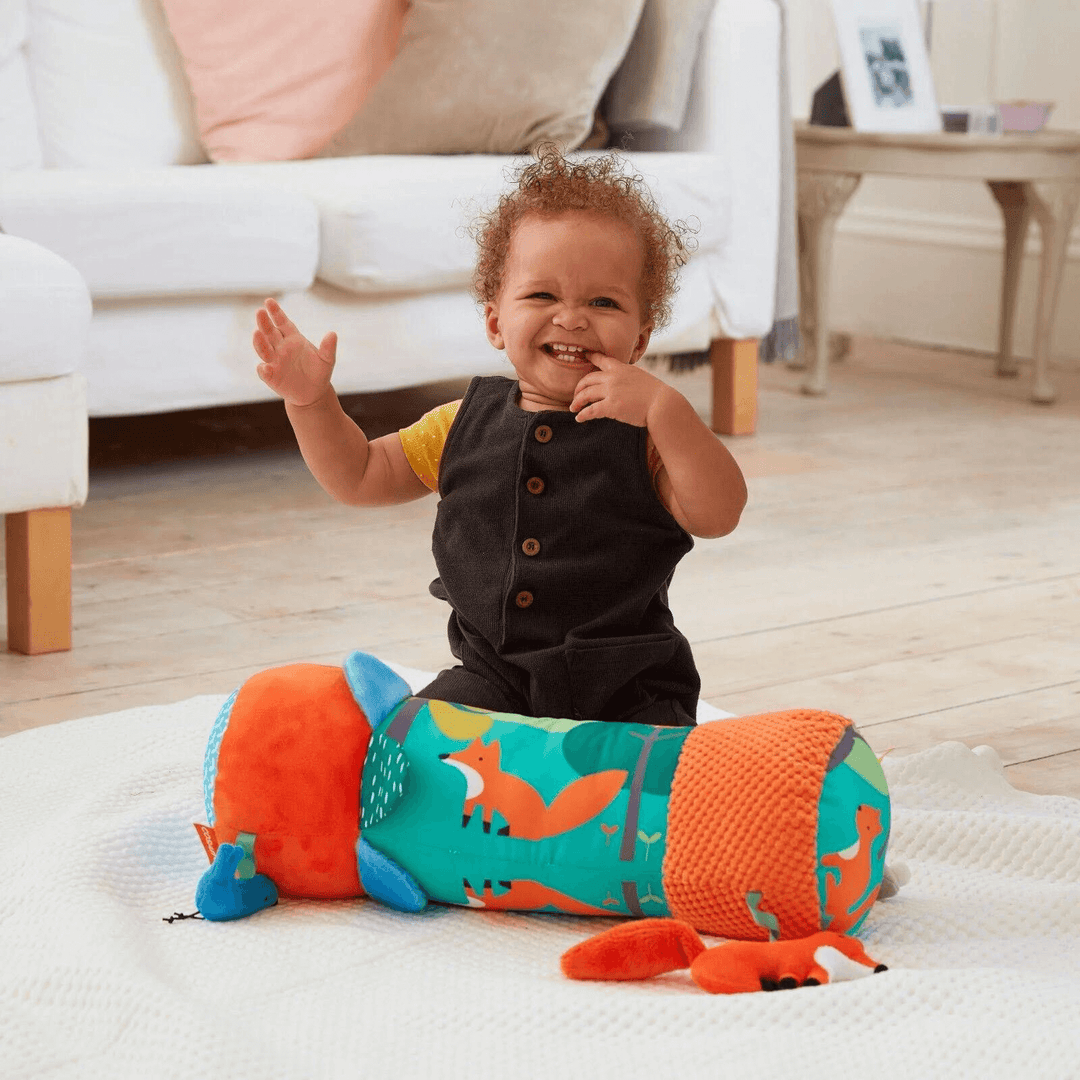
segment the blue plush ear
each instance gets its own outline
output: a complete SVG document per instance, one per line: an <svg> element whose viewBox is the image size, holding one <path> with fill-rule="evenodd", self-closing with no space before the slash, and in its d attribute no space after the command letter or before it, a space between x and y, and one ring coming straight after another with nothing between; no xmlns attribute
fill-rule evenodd
<svg viewBox="0 0 1080 1080"><path fill-rule="evenodd" d="M370 655L356 650L345 661L343 666L346 679L356 701L363 711L373 729L403 700L411 695L411 689L404 679L382 662Z"/></svg>
<svg viewBox="0 0 1080 1080"><path fill-rule="evenodd" d="M370 897L398 910L417 913L426 907L427 897L413 877L397 863L376 849L361 837L356 844L359 879L364 889Z"/></svg>

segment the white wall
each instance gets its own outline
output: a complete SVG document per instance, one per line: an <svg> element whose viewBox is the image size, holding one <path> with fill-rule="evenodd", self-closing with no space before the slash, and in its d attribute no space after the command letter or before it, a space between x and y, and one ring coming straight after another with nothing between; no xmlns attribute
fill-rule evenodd
<svg viewBox="0 0 1080 1080"><path fill-rule="evenodd" d="M845 211L838 230L833 281L833 328L930 344L988 351L996 349L1003 232L998 207L983 184L866 177ZM1057 102L1049 126L1080 131L1080 0L936 0L931 58L939 101L944 105L969 105L1019 97ZM839 66L828 0L787 0L793 114L806 119L813 89ZM1073 233L1052 348L1055 362L1080 368L1080 221ZM1022 277L1015 344L1017 355L1031 356L1037 274L1038 228L1033 223Z"/></svg>

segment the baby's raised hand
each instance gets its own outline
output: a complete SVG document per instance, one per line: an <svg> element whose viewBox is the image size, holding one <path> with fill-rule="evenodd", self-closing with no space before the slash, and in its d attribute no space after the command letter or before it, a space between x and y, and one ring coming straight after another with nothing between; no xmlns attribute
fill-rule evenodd
<svg viewBox="0 0 1080 1080"><path fill-rule="evenodd" d="M336 358L337 335L333 332L328 333L317 348L298 330L275 300L267 299L256 315L257 327L253 335L253 346L261 361L257 368L257 374L268 387L290 404L300 406L309 406L325 394L329 386Z"/></svg>
<svg viewBox="0 0 1080 1080"><path fill-rule="evenodd" d="M578 382L570 408L580 422L602 417L612 418L635 426L647 427L650 410L669 387L646 370L599 353L589 353L588 360L597 370L588 373Z"/></svg>

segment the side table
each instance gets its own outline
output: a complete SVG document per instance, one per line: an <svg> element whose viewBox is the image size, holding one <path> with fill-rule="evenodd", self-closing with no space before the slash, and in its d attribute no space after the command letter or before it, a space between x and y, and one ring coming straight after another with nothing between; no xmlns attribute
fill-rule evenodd
<svg viewBox="0 0 1080 1080"><path fill-rule="evenodd" d="M809 394L823 394L827 387L829 353L828 330L829 283L836 223L864 174L982 180L988 184L1003 213L1005 228L1005 248L996 374L1015 377L1019 368L1012 354L1013 324L1023 252L1031 216L1037 220L1043 240L1036 322L1032 402L1051 403L1055 395L1047 375L1050 345L1071 229L1080 198L1080 133L1054 132L982 136L954 133L893 134L861 133L849 128L814 126L803 122L795 124L800 269L802 354L808 373L801 390Z"/></svg>

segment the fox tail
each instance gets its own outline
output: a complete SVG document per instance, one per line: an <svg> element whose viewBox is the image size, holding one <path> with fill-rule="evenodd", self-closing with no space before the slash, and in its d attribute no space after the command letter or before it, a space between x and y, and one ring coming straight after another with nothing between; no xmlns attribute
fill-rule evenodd
<svg viewBox="0 0 1080 1080"><path fill-rule="evenodd" d="M584 776L568 785L555 797L544 815L544 835L553 835L573 829L601 813L615 798L625 782L627 775L626 770L608 770Z"/></svg>

